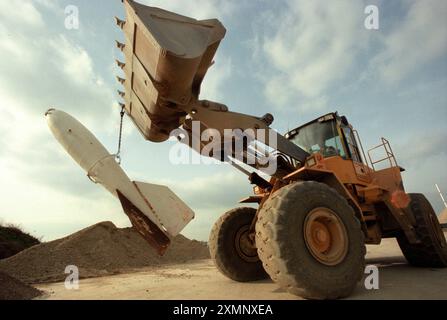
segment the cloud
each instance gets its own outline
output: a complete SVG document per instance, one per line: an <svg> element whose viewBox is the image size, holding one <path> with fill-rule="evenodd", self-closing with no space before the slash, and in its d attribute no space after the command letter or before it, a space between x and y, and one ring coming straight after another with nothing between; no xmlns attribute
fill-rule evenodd
<svg viewBox="0 0 447 320"><path fill-rule="evenodd" d="M412 166L415 170L421 167L429 165L430 161L433 157L442 156L447 157L447 145L446 141L447 131L445 130L434 130L434 132L430 132L422 133L416 136L412 135L408 137L402 142L396 145L397 154L401 155L400 158L404 166Z"/></svg>
<svg viewBox="0 0 447 320"><path fill-rule="evenodd" d="M178 0L171 1L158 0L139 0L140 3L151 6L158 7L162 8L166 10L197 19L211 19L224 16L227 16L231 14L236 10L238 3L234 1L205 0L188 1Z"/></svg>
<svg viewBox="0 0 447 320"><path fill-rule="evenodd" d="M233 70L233 66L231 58L220 55L216 56L216 64L209 69L201 88L201 92L200 99L206 99L216 101L222 101L224 98L224 93L221 91L227 81L231 78Z"/></svg>
<svg viewBox="0 0 447 320"><path fill-rule="evenodd" d="M128 226L128 220L122 211L119 202L106 192L98 193L96 197L90 199L83 197L81 201L81 193L85 188L80 188L75 192L68 192L63 188L56 189L51 185L47 185L34 180L32 175L25 176L19 171L11 169L2 157L0 161L0 175L2 179L0 186L2 193L2 208L1 217L4 221L22 225L38 236L44 235L46 240L50 240L64 236L74 231L101 221L113 221L122 226ZM34 166L38 169L42 169L46 175L51 175L54 180L59 180L59 186L72 184L71 176L57 170L49 170L33 159L29 159L28 168ZM33 173L38 173L37 169Z"/></svg>
<svg viewBox="0 0 447 320"><path fill-rule="evenodd" d="M288 0L275 11L261 14L262 23L256 23L252 44L254 57L258 62L261 80L264 85L264 94L273 105L280 109L289 108L293 101L293 108L303 112L323 110L327 107L326 102L331 101L336 92L342 90L347 86L360 83L369 84L373 81L377 84L378 80L384 81L388 84L407 79L416 71L421 69L441 58L447 52L447 25L444 18L447 13L447 2L433 0L425 1L402 1L400 10L379 4L381 22L379 31L368 31L364 27L366 1L337 1L337 4L330 5L325 1L306 1L300 2ZM390 20L393 15L399 17L394 21Z"/></svg>
<svg viewBox="0 0 447 320"><path fill-rule="evenodd" d="M42 6L47 9L49 9L55 12L60 12L62 9L63 8L59 6L59 0L24 0L27 1L34 2Z"/></svg>
<svg viewBox="0 0 447 320"><path fill-rule="evenodd" d="M215 174L211 175L199 176L186 180L180 180L169 178L159 179L147 178L152 183L168 186L194 210L202 209L211 209L215 207L233 207L240 199L252 194L252 188L247 177L234 169L230 165L224 164L213 164ZM140 173L134 172L132 176L142 178L147 176L144 172ZM194 165L182 165L186 168L192 169ZM205 167L205 164L200 165Z"/></svg>
<svg viewBox="0 0 447 320"><path fill-rule="evenodd" d="M44 21L40 13L37 8L33 5L32 1L24 0L26 1L14 1L14 4L8 1L0 1L0 16L3 22L10 24L14 24L16 28L42 28L44 25Z"/></svg>
<svg viewBox="0 0 447 320"><path fill-rule="evenodd" d="M0 67L2 71L0 78L0 84L3 93L2 102L6 93L15 102L31 113L38 113L42 115L50 106L61 108L69 112L73 111L84 120L88 119L92 124L95 118L99 120L95 123L105 124L102 118L103 111L115 103L115 97L113 91L105 85L103 80L98 74L89 53L72 39L60 34L54 34L50 28L43 26L37 31L33 25L19 19L15 21L0 21ZM15 12L15 8L9 9Z"/></svg>
<svg viewBox="0 0 447 320"><path fill-rule="evenodd" d="M0 67L2 71L0 75L0 110L2 117L0 124L0 146L2 158L1 164L3 172L10 172L18 180L51 188L81 197L96 197L98 188L91 186L58 144L54 140L46 125L44 113L49 107L56 107L72 113L89 127L96 128L95 133L107 132L113 120L108 118L104 119L103 111L115 102L112 90L106 86L96 70L92 59L87 51L71 39L59 34L54 34L44 23L37 6L44 2L22 1L14 1L12 6L10 2L8 10L12 12L22 11L30 16L0 21ZM8 188L4 179L1 188ZM49 11L49 18L55 12Z"/></svg>
<svg viewBox="0 0 447 320"><path fill-rule="evenodd" d="M370 67L377 70L381 79L389 83L395 83L410 75L414 71L424 67L427 64L445 55L447 48L447 25L445 18L447 15L447 1L427 0L425 1L413 1L404 3L411 4L402 22L396 23L393 31L389 34L385 34L381 40L383 48L377 56L373 59Z"/></svg>
<svg viewBox="0 0 447 320"><path fill-rule="evenodd" d="M2 71L0 82L2 90L2 107L6 108L4 100L13 101L29 112L42 114L47 108L58 104L69 111L75 110L84 114L99 113L101 109L97 107L102 105L107 106L113 103L114 96L111 90L104 85L104 81L96 74L92 60L87 51L62 34L53 34L49 28L39 24L40 30L36 30L35 25L41 15L31 2L21 2L17 1L9 11L25 10L33 18L19 19L8 21L4 20L0 21L0 67ZM96 108L91 108L92 103L96 105Z"/></svg>
<svg viewBox="0 0 447 320"><path fill-rule="evenodd" d="M56 59L59 59L59 63L61 68L67 77L80 85L89 83L95 79L92 60L87 52L83 48L72 43L64 36L49 40L49 44L50 48L55 54ZM98 83L102 83L100 79Z"/></svg>
<svg viewBox="0 0 447 320"><path fill-rule="evenodd" d="M27 182L27 185L34 184L49 187L59 191L64 191L68 194L74 194L79 197L88 197L93 198L99 196L98 188L89 183L85 175L52 136L46 124L43 114L37 114L30 112L2 90L0 88L0 97L4 104L0 108L4 121L0 122L1 169L6 173L14 174L14 179ZM1 180L0 185L6 184L7 180Z"/></svg>
<svg viewBox="0 0 447 320"><path fill-rule="evenodd" d="M360 49L365 47L364 39L361 40L364 18L362 2L344 1L337 1L336 5L328 5L327 1L310 1L300 2L288 0L279 12L263 21L261 35L257 34L254 43L260 46L254 50L259 57L259 51L267 66L271 65L273 70L267 69L270 75L275 73L275 76L267 76L265 71L265 94L270 101L278 106L284 106L296 97L312 100L316 99L321 102L325 100L325 92L337 81L343 79L352 66Z"/></svg>
<svg viewBox="0 0 447 320"><path fill-rule="evenodd" d="M52 33L50 29L44 25L39 25L40 31L36 33L35 24L23 19L7 22L0 21L0 67L3 72L0 75L0 110L3 116L0 125L0 132L4 132L0 140L4 167L15 172L17 178L72 193L76 191L79 196L98 195L85 182L85 176L74 170L75 166L50 134L45 122L44 113L49 107L56 107L73 114L96 133L106 132L115 125L116 120L104 117L104 110L116 102L112 90L106 86L96 70L92 59L86 50L67 36ZM40 16L35 2L29 2L25 6L26 10ZM21 9L22 3L14 2ZM60 176L65 176L67 180L63 181ZM50 17L54 13L50 11Z"/></svg>

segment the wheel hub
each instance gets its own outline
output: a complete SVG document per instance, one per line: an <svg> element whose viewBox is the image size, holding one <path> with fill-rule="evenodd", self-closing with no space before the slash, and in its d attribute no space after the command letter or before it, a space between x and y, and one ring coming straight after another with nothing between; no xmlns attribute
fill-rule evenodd
<svg viewBox="0 0 447 320"><path fill-rule="evenodd" d="M327 208L316 208L308 214L304 223L304 237L307 248L315 259L321 263L330 266L336 265L342 262L346 256L348 251L348 236L345 228L339 217L331 210Z"/></svg>
<svg viewBox="0 0 447 320"><path fill-rule="evenodd" d="M327 227L323 224L317 221L316 221L310 226L311 230L312 242L315 246L318 251L320 252L324 252L328 250L331 244L331 238L330 233Z"/></svg>
<svg viewBox="0 0 447 320"><path fill-rule="evenodd" d="M250 237L249 227L248 225L240 228L236 234L235 239L235 247L238 254L242 259L248 262L257 262L259 259L256 246Z"/></svg>

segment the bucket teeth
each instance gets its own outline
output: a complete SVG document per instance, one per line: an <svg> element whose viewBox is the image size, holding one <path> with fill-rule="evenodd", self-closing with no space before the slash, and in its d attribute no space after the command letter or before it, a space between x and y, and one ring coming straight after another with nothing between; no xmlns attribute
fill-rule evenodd
<svg viewBox="0 0 447 320"><path fill-rule="evenodd" d="M125 97L125 92L123 92L119 90L117 91L119 95L123 98Z"/></svg>
<svg viewBox="0 0 447 320"><path fill-rule="evenodd" d="M115 17L116 23L116 25L122 29L123 29L126 23L126 21L122 20L117 17Z"/></svg>
<svg viewBox="0 0 447 320"><path fill-rule="evenodd" d="M123 103L119 103L119 105L121 108L125 108L126 105Z"/></svg>
<svg viewBox="0 0 447 320"><path fill-rule="evenodd" d="M124 85L126 80L118 76L117 77L117 81L121 83L123 85Z"/></svg>
<svg viewBox="0 0 447 320"><path fill-rule="evenodd" d="M125 44L122 43L118 41L116 41L116 44L117 48L121 50L122 51L124 51L125 47Z"/></svg>
<svg viewBox="0 0 447 320"><path fill-rule="evenodd" d="M116 62L119 68L120 67L122 69L124 69L126 65L125 63L118 60L116 60Z"/></svg>

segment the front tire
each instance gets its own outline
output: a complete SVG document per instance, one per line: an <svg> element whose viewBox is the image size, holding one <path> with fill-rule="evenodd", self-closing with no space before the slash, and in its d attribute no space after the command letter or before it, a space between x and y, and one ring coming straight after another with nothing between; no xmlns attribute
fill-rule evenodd
<svg viewBox="0 0 447 320"><path fill-rule="evenodd" d="M298 182L282 188L275 193L267 200L259 213L256 228L256 241L259 255L268 274L278 285L293 294L310 299L333 299L345 297L350 295L363 275L365 263L365 251L364 236L359 222L355 215L353 210L344 198L327 185L315 182Z"/></svg>
<svg viewBox="0 0 447 320"><path fill-rule="evenodd" d="M447 243L438 219L430 203L423 194L409 194L411 200L410 207L415 217L417 224L415 228L417 235L421 242L417 244L410 244L404 234L399 235L397 239L401 249L408 262L413 266L442 268L447 267Z"/></svg>
<svg viewBox="0 0 447 320"><path fill-rule="evenodd" d="M253 208L238 208L230 211L223 215L215 224L210 235L209 244L211 256L216 266L223 275L235 281L242 282L246 282L260 280L268 278L268 276L264 269L260 260L253 240L249 239L249 229L256 215L256 210Z"/></svg>

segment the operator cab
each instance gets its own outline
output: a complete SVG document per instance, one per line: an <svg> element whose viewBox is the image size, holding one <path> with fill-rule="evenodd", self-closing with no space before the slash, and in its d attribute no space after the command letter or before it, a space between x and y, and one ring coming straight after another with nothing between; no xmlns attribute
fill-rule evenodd
<svg viewBox="0 0 447 320"><path fill-rule="evenodd" d="M319 153L325 158L339 156L346 160L350 159L356 162L363 163L360 151L355 134L356 133L345 116L340 116L336 113L331 113L312 121L289 132L284 136L310 154Z"/></svg>

